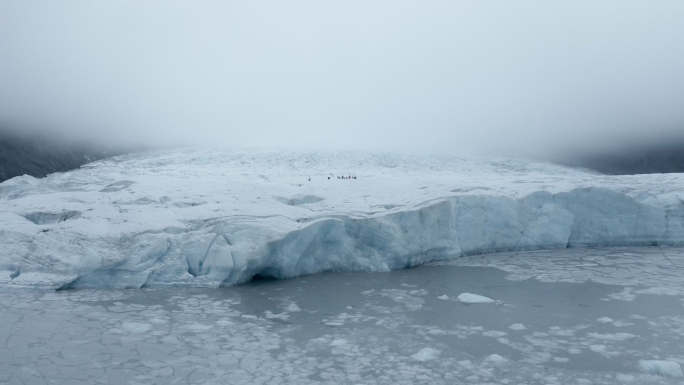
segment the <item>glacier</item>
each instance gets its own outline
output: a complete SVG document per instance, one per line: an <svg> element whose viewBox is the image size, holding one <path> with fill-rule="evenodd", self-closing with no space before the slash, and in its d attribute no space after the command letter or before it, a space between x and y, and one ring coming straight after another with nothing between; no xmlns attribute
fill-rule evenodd
<svg viewBox="0 0 684 385"><path fill-rule="evenodd" d="M657 174L633 176L610 176L538 162L499 158L470 158L349 152L325 152L253 149L171 149L125 155L94 162L76 170L37 179L27 176L16 177L0 184L0 286L55 289L78 288L131 288L173 286L219 287L239 284L256 277L287 278L326 271L386 271L467 255L506 251L601 246L654 245L684 245L684 174ZM356 174L357 179L336 179L336 175Z"/></svg>

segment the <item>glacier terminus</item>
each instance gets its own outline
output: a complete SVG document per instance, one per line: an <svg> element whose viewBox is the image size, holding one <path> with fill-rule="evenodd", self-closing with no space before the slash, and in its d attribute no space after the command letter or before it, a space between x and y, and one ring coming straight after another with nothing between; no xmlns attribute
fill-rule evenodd
<svg viewBox="0 0 684 385"><path fill-rule="evenodd" d="M683 245L684 239L684 174L609 176L545 163L501 158L491 159L368 153L249 149L171 149L124 155L95 162L76 170L37 179L28 176L16 177L0 185L0 286L48 288L130 288L176 286L210 287L231 286L259 277L286 278L327 271L388 271L461 256L508 251L600 246L622 246ZM339 179L352 174L357 179Z"/></svg>

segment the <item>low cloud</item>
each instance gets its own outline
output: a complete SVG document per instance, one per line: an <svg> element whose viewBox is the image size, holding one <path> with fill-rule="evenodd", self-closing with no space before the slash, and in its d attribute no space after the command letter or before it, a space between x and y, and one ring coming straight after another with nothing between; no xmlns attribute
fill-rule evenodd
<svg viewBox="0 0 684 385"><path fill-rule="evenodd" d="M596 151L647 141L656 143L684 139L684 49L684 4L680 1L607 1L598 3L500 2L434 2L352 1L333 4L313 1L275 2L93 1L41 2L30 0L0 2L0 127L22 131L41 130L67 136L127 144L164 145L188 144L250 146L257 145L336 149L364 149L542 156L562 152Z"/></svg>

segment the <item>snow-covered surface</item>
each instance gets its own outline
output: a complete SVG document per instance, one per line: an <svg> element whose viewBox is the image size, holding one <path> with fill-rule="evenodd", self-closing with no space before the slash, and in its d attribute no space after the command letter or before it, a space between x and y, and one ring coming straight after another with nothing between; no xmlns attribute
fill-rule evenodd
<svg viewBox="0 0 684 385"><path fill-rule="evenodd" d="M92 163L79 170L38 179L24 176L0 183L0 285L55 288L68 287L150 287L173 285L217 287L245 282L255 275L283 278L329 270L383 271L466 255L499 251L607 245L676 245L684 243L684 175L601 176L567 168L519 160L491 159L466 160L455 157L399 156L384 154L295 152L290 151L177 149L122 156ZM337 179L335 175L355 175L357 179Z"/></svg>

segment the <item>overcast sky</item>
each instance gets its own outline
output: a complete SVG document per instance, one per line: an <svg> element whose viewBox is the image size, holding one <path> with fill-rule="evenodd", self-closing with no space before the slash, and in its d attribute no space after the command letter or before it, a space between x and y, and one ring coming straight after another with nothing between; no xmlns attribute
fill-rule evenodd
<svg viewBox="0 0 684 385"><path fill-rule="evenodd" d="M617 1L335 1L67 1L1 0L0 5L0 126L24 130L33 128L95 138L152 144L268 145L347 149L409 150L451 152L538 153L606 147L630 141L665 140L684 135L684 1Z"/></svg>

